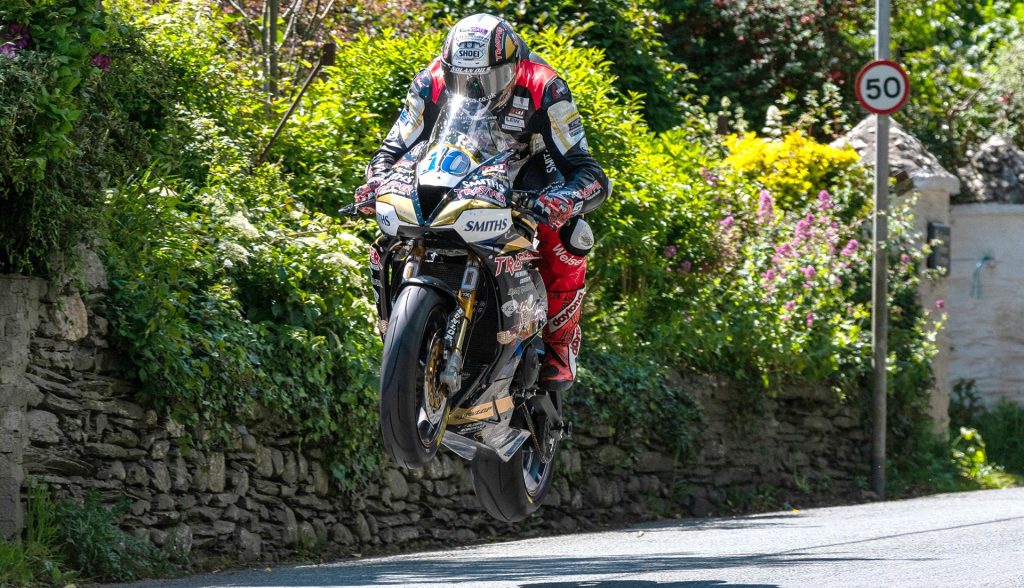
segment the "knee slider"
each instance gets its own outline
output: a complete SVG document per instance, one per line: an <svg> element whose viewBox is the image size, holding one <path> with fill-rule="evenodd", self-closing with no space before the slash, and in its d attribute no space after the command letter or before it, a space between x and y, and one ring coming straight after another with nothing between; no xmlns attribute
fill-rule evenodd
<svg viewBox="0 0 1024 588"><path fill-rule="evenodd" d="M592 250L594 243L594 239L592 230L589 224L581 217L574 217L559 230L559 237L562 245L567 252L579 257L584 257Z"/></svg>

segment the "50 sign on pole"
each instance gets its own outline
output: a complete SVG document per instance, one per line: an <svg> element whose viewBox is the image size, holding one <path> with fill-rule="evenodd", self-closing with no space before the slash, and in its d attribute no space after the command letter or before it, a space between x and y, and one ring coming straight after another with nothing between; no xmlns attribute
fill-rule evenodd
<svg viewBox="0 0 1024 588"><path fill-rule="evenodd" d="M873 243L872 299L873 392L871 471L872 490L881 498L885 498L886 482L885 466L886 452L887 378L888 286L887 281L888 264L887 229L889 163L888 159L889 129L889 115L903 107L909 96L909 78L900 65L889 60L890 46L890 0L876 0L876 29L875 60L864 67L857 76L855 87L858 100L865 109L876 114L875 169Z"/></svg>
<svg viewBox="0 0 1024 588"><path fill-rule="evenodd" d="M900 65L894 62L882 59L871 62L860 71L856 79L855 87L858 100L864 108L878 115L886 115L894 113L904 106L909 97L909 78Z"/></svg>

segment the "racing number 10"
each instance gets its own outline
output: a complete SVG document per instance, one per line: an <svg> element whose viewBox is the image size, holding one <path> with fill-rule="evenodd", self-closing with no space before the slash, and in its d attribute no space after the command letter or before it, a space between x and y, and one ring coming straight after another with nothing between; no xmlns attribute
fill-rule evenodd
<svg viewBox="0 0 1024 588"><path fill-rule="evenodd" d="M889 98L896 98L900 96L902 91L901 80L897 77L888 77L883 80L875 79L869 79L866 83L866 96L871 100L877 99L883 95Z"/></svg>
<svg viewBox="0 0 1024 588"><path fill-rule="evenodd" d="M452 175L460 176L464 175L469 171L470 163L470 157L461 151L456 149L446 148L439 153L438 150L431 154L428 165L425 171L433 171L438 168L445 173ZM440 166L437 165L440 158Z"/></svg>

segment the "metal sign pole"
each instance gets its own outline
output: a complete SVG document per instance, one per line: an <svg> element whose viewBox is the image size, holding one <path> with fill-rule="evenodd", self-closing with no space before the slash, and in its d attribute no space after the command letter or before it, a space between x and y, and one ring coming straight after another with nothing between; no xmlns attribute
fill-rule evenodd
<svg viewBox="0 0 1024 588"><path fill-rule="evenodd" d="M887 287L888 253L886 242L888 235L887 225L889 164L888 157L889 131L889 115L879 114L876 118L876 142L874 199L872 326L874 384L872 452L871 457L871 479L873 491L881 498L885 497L886 480L885 463L886 454L887 348ZM876 60L888 60L890 56L890 0L876 0L876 39L875 52Z"/></svg>

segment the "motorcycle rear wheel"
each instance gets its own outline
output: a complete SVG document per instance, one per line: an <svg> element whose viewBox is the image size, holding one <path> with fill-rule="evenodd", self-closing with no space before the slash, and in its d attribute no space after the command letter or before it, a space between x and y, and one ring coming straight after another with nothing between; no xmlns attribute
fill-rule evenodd
<svg viewBox="0 0 1024 588"><path fill-rule="evenodd" d="M440 377L444 369L443 340L446 318L450 311L450 301L433 289L420 287L408 287L401 291L395 303L386 334L381 366L380 407L382 440L387 451L398 465L410 468L420 468L432 459L438 450L444 432L449 410L446 388L441 384Z"/></svg>
<svg viewBox="0 0 1024 588"><path fill-rule="evenodd" d="M475 492L480 503L491 516L504 522L518 522L537 511L550 490L554 477L554 468L557 456L557 446L548 462L543 462L532 439L528 439L523 445L507 462L503 462L494 450L479 449L470 465Z"/></svg>

